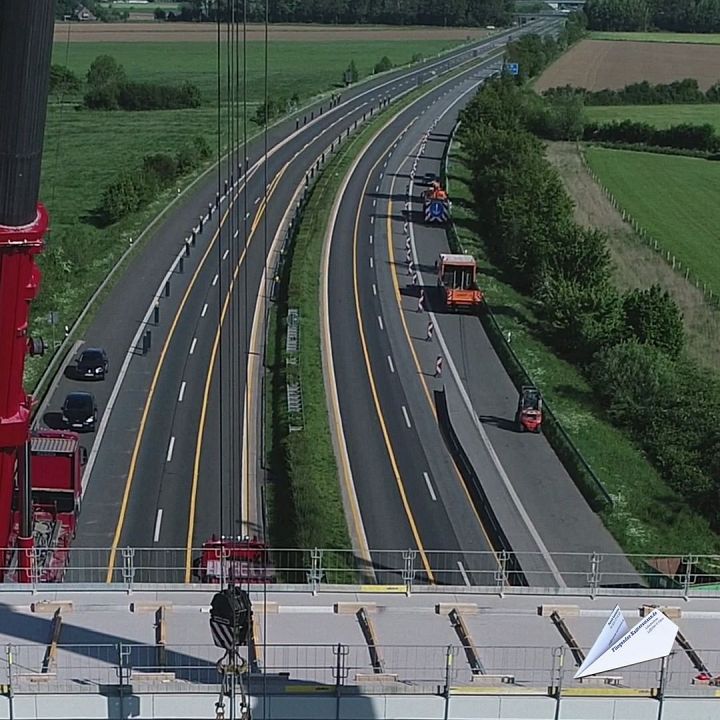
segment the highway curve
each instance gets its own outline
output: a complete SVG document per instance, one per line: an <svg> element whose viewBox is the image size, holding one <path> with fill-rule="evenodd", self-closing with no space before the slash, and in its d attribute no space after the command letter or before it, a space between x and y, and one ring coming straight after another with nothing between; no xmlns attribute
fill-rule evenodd
<svg viewBox="0 0 720 720"><path fill-rule="evenodd" d="M244 322L256 300L267 247L295 189L319 154L338 136L386 97L395 97L425 79L502 42L493 38L410 70L397 71L344 92L341 102L334 108L315 106L297 120L287 121L269 131L267 168L262 166L262 141L250 142L245 168L253 168L227 196L205 226L180 268L178 255L183 253L183 242L220 193L225 196L225 180L237 180L235 161L223 163L220 185L215 171L199 181L163 219L143 249L132 257L122 279L113 286L84 335L85 346L99 345L107 348L112 365L106 381L92 385L101 412L100 443L90 434L85 441L91 450L73 567L95 568L93 574L83 571L82 579L104 578L109 565L116 565L115 549L124 547L181 548L156 557L135 558L138 565L160 562L170 570L163 576L145 574L142 579L163 581L187 575L187 545L198 545L213 532L234 532L228 518L239 516L238 458L230 458L230 448L239 446L239 438L223 437L221 454L217 429L222 395L224 413L243 404L245 380L244 353L234 352L234 397L230 397L229 356L223 364L222 388L217 356L212 357L221 306L228 302L222 347L245 347L248 330ZM67 391L84 386L62 377L52 388L38 423L57 424L57 411ZM138 332L151 331L153 340L147 356L139 353ZM159 320L156 324L151 309L166 277L169 281L169 296L159 292ZM267 215L263 215L266 176L270 198ZM227 297L232 276L236 277L231 297ZM222 492L225 520L219 520ZM227 213L232 200L238 209ZM197 431L204 416L204 433ZM223 463L223 484L218 480Z"/></svg>
<svg viewBox="0 0 720 720"><path fill-rule="evenodd" d="M341 205L331 253L329 308L333 355L343 427L356 491L370 548L417 548L432 567L442 569L439 580L492 584L493 559L483 530L458 479L434 417L434 393L446 388L459 408L458 417L464 420L462 431L484 490L498 504L494 508L532 585L552 587L585 587L594 566L598 584L635 584L640 580L612 537L586 503L544 436L516 433L512 421L518 394L494 351L477 317L442 313L435 287L434 263L440 251L449 251L445 230L412 222L421 217L420 194L426 172L439 177L441 160L459 110L473 95L467 91L479 82L482 73L470 73L414 121L395 147L392 139L418 112L405 113L367 152L355 172ZM418 312L419 286L425 286L428 312ZM432 377L437 356L443 356L443 377ZM433 320L435 331L432 341L425 341L428 320ZM409 257L419 278L415 287L406 263ZM386 553L375 554L376 565L388 564ZM410 192L410 223L403 211ZM418 182L410 183L410 170L414 166ZM367 357L356 350L364 346Z"/></svg>
<svg viewBox="0 0 720 720"><path fill-rule="evenodd" d="M338 208L329 257L327 301L333 363L344 436L366 537L378 579L397 582L397 570L404 564L400 551L408 549L417 552L415 567L421 577L440 583L493 585L498 564L489 539L439 431L435 417L427 412L433 405L427 375L432 373L432 366L425 367L425 379L416 371L414 351L406 339L406 320L398 310L396 297L406 298L407 309L417 316L417 297L406 269L404 247L388 246L388 227L395 225L402 235L404 194L409 174L400 168L423 131L446 106L453 106L453 118L483 78L499 67L497 59L475 67L412 104L387 125L355 167ZM416 329L414 337L424 344L425 329Z"/></svg>

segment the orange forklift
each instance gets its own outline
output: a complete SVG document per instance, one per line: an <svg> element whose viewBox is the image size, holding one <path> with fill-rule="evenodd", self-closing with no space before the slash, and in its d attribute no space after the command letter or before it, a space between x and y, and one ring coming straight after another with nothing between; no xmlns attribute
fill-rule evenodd
<svg viewBox="0 0 720 720"><path fill-rule="evenodd" d="M519 395L517 411L514 419L520 432L530 432L539 433L541 428L543 418L542 409L542 397L540 392L535 386L529 385L523 385Z"/></svg>

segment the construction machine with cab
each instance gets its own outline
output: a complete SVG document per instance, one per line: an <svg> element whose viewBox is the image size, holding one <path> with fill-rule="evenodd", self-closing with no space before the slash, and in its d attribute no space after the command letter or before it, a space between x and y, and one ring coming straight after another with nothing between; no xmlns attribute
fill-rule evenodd
<svg viewBox="0 0 720 720"><path fill-rule="evenodd" d="M437 278L437 285L442 290L445 306L451 310L479 310L484 300L484 292L478 288L476 281L477 268L475 260L472 256L468 255L441 253L437 264L438 273Z"/></svg>
<svg viewBox="0 0 720 720"><path fill-rule="evenodd" d="M540 392L535 386L529 385L523 385L519 394L517 410L514 418L520 432L530 432L539 433L541 428L543 418L542 407L542 397Z"/></svg>

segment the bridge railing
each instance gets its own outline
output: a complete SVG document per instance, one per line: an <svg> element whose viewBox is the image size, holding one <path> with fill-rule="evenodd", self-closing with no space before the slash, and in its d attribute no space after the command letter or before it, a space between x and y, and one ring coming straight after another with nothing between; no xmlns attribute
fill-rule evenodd
<svg viewBox="0 0 720 720"><path fill-rule="evenodd" d="M715 697L714 681L701 680L685 653L676 648L665 664L659 658L594 679L573 680L577 665L569 647L472 646L474 663L470 663L467 648L459 645L376 645L372 657L367 645L335 644L257 644L252 659L246 647L239 648L236 679L250 695L361 692L365 694L507 694L518 693L541 696L625 694L638 696ZM224 652L211 644L146 645L130 641L107 644L60 644L50 660L44 645L10 644L0 648L0 683L14 694L52 694L94 692L125 686L132 687L132 692L177 693L218 692L224 678L217 668ZM718 651L698 650L709 666L718 668Z"/></svg>
<svg viewBox="0 0 720 720"><path fill-rule="evenodd" d="M119 548L114 556L108 548L69 548L64 571L51 573L46 568L59 561L37 549L31 586L52 586L59 581L69 587L119 586L130 589L148 584L176 586L180 589L219 583L221 571L225 581L232 578L238 583L269 583L315 591L330 587L347 586L371 591L379 585L389 585L406 592L480 592L501 594L524 593L542 590L558 594L605 595L664 594L678 596L720 597L720 555L654 556L583 552L541 553L403 549L371 551L369 564L347 549L312 549L270 548L253 559L243 558L232 562L226 553L214 552L212 573L208 576L200 566L201 548ZM13 583L14 575L8 574L4 589L22 589L28 586Z"/></svg>

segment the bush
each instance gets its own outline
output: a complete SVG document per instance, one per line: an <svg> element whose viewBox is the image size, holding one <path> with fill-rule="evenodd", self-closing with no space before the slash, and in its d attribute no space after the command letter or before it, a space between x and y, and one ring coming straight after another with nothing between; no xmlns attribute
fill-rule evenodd
<svg viewBox="0 0 720 720"><path fill-rule="evenodd" d="M165 153L155 153L157 154L146 155L143 159L143 173L147 176L154 176L161 187L169 186L175 180L178 170L178 165L176 159Z"/></svg>
<svg viewBox="0 0 720 720"><path fill-rule="evenodd" d="M77 93L80 89L80 80L71 70L63 65L53 64L50 70L50 84L49 89L50 93Z"/></svg>
<svg viewBox="0 0 720 720"><path fill-rule="evenodd" d="M569 85L551 88L543 92L543 96L552 100L570 96L579 96L587 106L682 104L699 104L707 102L720 102L720 83L716 83L704 93L699 87L697 80L692 77L666 84L651 84L646 81L630 84L619 90L604 89L597 91L590 91L583 88L577 88Z"/></svg>
<svg viewBox="0 0 720 720"><path fill-rule="evenodd" d="M124 82L118 88L118 105L121 109L131 111L163 110L199 107L201 102L200 88L186 81L181 86L171 86L148 83Z"/></svg>
<svg viewBox="0 0 720 720"><path fill-rule="evenodd" d="M112 56L106 55L99 55L91 64L86 76L87 84L93 89L114 85L118 85L125 82L126 78L124 69Z"/></svg>
<svg viewBox="0 0 720 720"><path fill-rule="evenodd" d="M139 192L137 178L129 172L125 172L105 189L101 197L98 213L102 216L106 224L112 224L138 209L141 202L141 192Z"/></svg>
<svg viewBox="0 0 720 720"><path fill-rule="evenodd" d="M388 71L392 69L393 65L392 61L387 56L383 56L379 62L375 64L374 69L374 74Z"/></svg>
<svg viewBox="0 0 720 720"><path fill-rule="evenodd" d="M627 328L639 342L650 344L665 352L672 357L678 357L684 346L684 330L681 312L672 297L657 284L646 290L632 290L623 297L623 308Z"/></svg>
<svg viewBox="0 0 720 720"><path fill-rule="evenodd" d="M87 109L96 110L116 110L119 108L118 99L118 87L115 85L107 85L90 89L84 96L84 104Z"/></svg>

